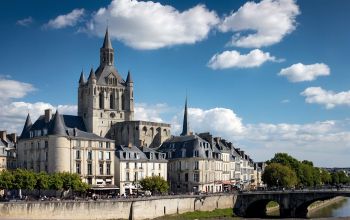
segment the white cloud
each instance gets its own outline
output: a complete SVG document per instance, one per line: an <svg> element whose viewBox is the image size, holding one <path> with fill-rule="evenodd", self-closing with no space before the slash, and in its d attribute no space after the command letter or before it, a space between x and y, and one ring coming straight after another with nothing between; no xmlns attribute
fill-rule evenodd
<svg viewBox="0 0 350 220"><path fill-rule="evenodd" d="M227 32L231 31L236 33L232 38L230 45L242 47L257 47L268 46L279 42L288 34L295 30L296 22L296 16L300 13L299 9L294 0L263 0L257 3L251 1L246 3L236 11L224 18L219 26L219 30L223 32ZM248 34L243 33L248 31Z"/></svg>
<svg viewBox="0 0 350 220"><path fill-rule="evenodd" d="M291 103L290 102L290 100L288 99L284 99L280 102L283 104Z"/></svg>
<svg viewBox="0 0 350 220"><path fill-rule="evenodd" d="M60 15L53 19L49 20L49 22L43 26L45 27L43 28L61 29L62 28L75 26L81 19L85 12L85 10L83 9L74 9L73 11L69 13L64 15Z"/></svg>
<svg viewBox="0 0 350 220"><path fill-rule="evenodd" d="M8 100L13 99L23 98L26 94L35 90L34 86L28 83L21 82L14 80L6 78L4 78L0 76L0 89L1 93L0 100L0 104L1 104Z"/></svg>
<svg viewBox="0 0 350 220"><path fill-rule="evenodd" d="M17 21L16 24L21 26L26 27L30 26L33 22L34 21L32 17L30 15L30 17L22 19Z"/></svg>
<svg viewBox="0 0 350 220"><path fill-rule="evenodd" d="M27 114L29 113L31 117L33 124L39 116L44 114L44 109L52 109L54 112L58 107L60 114L76 115L77 110L77 106L73 105L62 105L54 106L48 103L42 102L31 103L23 102L11 102L4 105L0 106L0 119L1 123L0 125L0 129L8 130L10 132L17 132L19 135L23 128Z"/></svg>
<svg viewBox="0 0 350 220"><path fill-rule="evenodd" d="M246 68L257 67L268 61L274 61L274 62L278 61L275 57L270 55L270 53L266 52L266 53L258 49L254 49L247 54L241 54L237 51L235 50L229 51L225 51L219 54L215 54L210 60L208 63L208 66L213 69L217 69L238 68Z"/></svg>
<svg viewBox="0 0 350 220"><path fill-rule="evenodd" d="M309 87L302 92L301 95L306 97L305 101L308 103L315 104L325 105L326 109L331 109L337 106L343 105L350 106L350 90L337 93L333 91L329 90L325 90L320 87Z"/></svg>
<svg viewBox="0 0 350 220"><path fill-rule="evenodd" d="M161 115L169 110L169 106L168 108L167 104L158 104L152 105L144 103L135 103L135 120L150 121L159 122L163 122Z"/></svg>
<svg viewBox="0 0 350 220"><path fill-rule="evenodd" d="M290 66L281 70L278 75L282 76L286 76L289 81L294 82L311 81L316 79L317 77L330 75L330 69L326 64L322 63L318 63L307 65L305 65L301 63L297 63Z"/></svg>
<svg viewBox="0 0 350 220"><path fill-rule="evenodd" d="M206 38L212 27L218 23L219 19L214 11L210 11L202 4L181 12L169 5L163 5L152 1L122 0L115 0L106 8L100 8L94 15L92 20L88 24L87 30L99 36L103 36L106 26L106 22L108 19L108 24L110 36L117 39L130 46L137 49L156 49L173 45L188 44L193 44Z"/></svg>
<svg viewBox="0 0 350 220"><path fill-rule="evenodd" d="M42 102L31 103L20 101L17 102L12 100L23 98L31 92L37 90L34 86L30 84L6 78L0 77L0 89L1 93L0 102L0 130L6 130L10 132L17 132L19 135L22 130L27 114L30 113L33 123L40 115L44 114L44 110L50 108L54 110L58 108L61 113L67 114L71 114L75 115L77 111L77 106L73 105L62 105L54 106L48 103Z"/></svg>
<svg viewBox="0 0 350 220"><path fill-rule="evenodd" d="M201 132L205 132L209 131L215 135L220 135L226 138L241 134L244 132L245 128L242 122L242 119L237 116L231 109L221 108L216 108L205 110L198 108L188 108L188 118L189 122L190 130L197 133ZM179 113L173 118L172 123L174 128L172 129L173 133L177 134L181 133L182 125L183 114L183 110Z"/></svg>

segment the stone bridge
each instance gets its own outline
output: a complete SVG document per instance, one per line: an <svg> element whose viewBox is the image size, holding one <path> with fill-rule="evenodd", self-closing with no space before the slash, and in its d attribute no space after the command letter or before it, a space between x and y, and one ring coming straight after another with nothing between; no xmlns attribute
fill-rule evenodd
<svg viewBox="0 0 350 220"><path fill-rule="evenodd" d="M314 202L320 200L325 200L333 198L337 196L343 196L350 197L350 190L299 190L293 191L267 191L247 192L243 192L237 195L237 199L234 206L233 211L237 216L246 217L262 217L266 216L266 206L270 201L274 201L278 203L280 207L280 217L286 217L292 218L296 217L303 218L307 217L308 210L308 206Z"/></svg>

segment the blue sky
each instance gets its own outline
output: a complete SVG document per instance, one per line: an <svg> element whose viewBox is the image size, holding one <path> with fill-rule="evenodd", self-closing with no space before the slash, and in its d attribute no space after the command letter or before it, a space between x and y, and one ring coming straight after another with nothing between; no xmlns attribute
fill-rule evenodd
<svg viewBox="0 0 350 220"><path fill-rule="evenodd" d="M346 22L350 20L350 2L338 0L315 0L301 1L285 0L241 1L159 1L149 2L118 0L113 1L0 1L0 91L8 98L0 98L0 127L19 132L28 111L36 118L45 107L58 107L68 114L74 114L76 110L77 89L79 76L82 68L87 76L91 67L97 68L99 63L99 51L107 22L113 39L112 43L116 54L115 65L125 79L128 69L132 72L135 83L135 94L137 106L137 118L168 122L173 125L173 133L178 134L186 92L189 98L191 127L195 132L210 131L216 135L222 136L248 151L257 160L269 159L275 152L285 151L301 159L312 159L319 166L349 166L344 154L350 151L349 113L350 99L350 84L348 54L350 47L350 32ZM336 159L329 162L330 155Z"/></svg>

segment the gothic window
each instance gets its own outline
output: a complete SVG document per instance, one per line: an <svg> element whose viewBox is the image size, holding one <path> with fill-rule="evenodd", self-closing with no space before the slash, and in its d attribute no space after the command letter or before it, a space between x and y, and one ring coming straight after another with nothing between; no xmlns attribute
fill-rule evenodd
<svg viewBox="0 0 350 220"><path fill-rule="evenodd" d="M110 96L110 109L114 109L115 108L114 103L114 98L112 94Z"/></svg>
<svg viewBox="0 0 350 220"><path fill-rule="evenodd" d="M99 97L99 107L100 109L104 109L104 98L103 93L101 90Z"/></svg>

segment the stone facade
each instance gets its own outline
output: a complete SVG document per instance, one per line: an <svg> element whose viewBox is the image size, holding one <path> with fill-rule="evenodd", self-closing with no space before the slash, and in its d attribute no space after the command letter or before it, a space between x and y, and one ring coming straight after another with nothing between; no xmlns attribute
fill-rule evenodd
<svg viewBox="0 0 350 220"><path fill-rule="evenodd" d="M43 171L48 173L63 172L76 173L80 175L83 181L91 185L96 185L101 186L114 184L114 152L115 148L114 141L109 139L103 138L88 132L84 131L82 120L76 116L60 115L57 111L52 118L51 110L47 109L44 115L40 116L33 125L28 114L27 120L19 141L17 150L18 154L18 167L39 172Z"/></svg>
<svg viewBox="0 0 350 220"><path fill-rule="evenodd" d="M9 134L8 135L6 131L0 131L0 171L5 169L10 170L15 169L17 165L16 153L17 137L16 133Z"/></svg>
<svg viewBox="0 0 350 220"><path fill-rule="evenodd" d="M240 189L253 187L253 183L257 182L256 178L260 177L259 184L261 183L261 169L255 169L253 160L242 151L234 147L232 143L227 142L219 137L214 137L209 133L194 134L188 131L187 108L187 99L186 101L184 113L183 130L180 136L173 136L164 142L158 150L166 154L168 161L168 178L172 192L178 193L191 192L219 192L232 190L235 187Z"/></svg>
<svg viewBox="0 0 350 220"><path fill-rule="evenodd" d="M115 173L115 180L116 184L120 189L120 194L130 194L140 188L138 182L144 178L153 176L157 175L163 177L166 181L167 177L167 165L166 154L158 152L150 148L140 148L131 145L127 146L123 146L119 145L121 146L117 146L116 152Z"/></svg>

